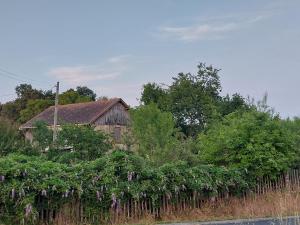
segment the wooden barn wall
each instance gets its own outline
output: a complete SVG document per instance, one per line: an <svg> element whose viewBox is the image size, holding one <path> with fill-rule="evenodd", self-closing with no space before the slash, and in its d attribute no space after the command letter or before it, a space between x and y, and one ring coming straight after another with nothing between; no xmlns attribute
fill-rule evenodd
<svg viewBox="0 0 300 225"><path fill-rule="evenodd" d="M104 115L97 120L94 124L95 126L108 125L116 125L125 126L129 125L129 113L123 105L124 104L119 103L114 106Z"/></svg>

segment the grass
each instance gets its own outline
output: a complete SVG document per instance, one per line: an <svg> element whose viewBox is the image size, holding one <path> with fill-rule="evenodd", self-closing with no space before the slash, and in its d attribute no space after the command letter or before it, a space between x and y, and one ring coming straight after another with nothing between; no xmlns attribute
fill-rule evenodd
<svg viewBox="0 0 300 225"><path fill-rule="evenodd" d="M182 211L175 211L161 214L159 220L154 218L152 215L146 215L139 219L125 219L119 218L118 223L114 223L114 225L128 224L133 225L150 225L160 223L188 222L189 221L211 221L237 219L248 219L272 217L281 218L288 216L300 216L300 189L292 191L281 191L271 192L261 195L254 194L250 196L242 198L232 197L225 199L217 200L213 202L204 203L201 208L181 210ZM56 220L55 225L74 225L79 223L72 223L73 219L70 220L64 216L60 219ZM84 223L80 225L91 225L88 223ZM296 225L300 225L300 221L297 221ZM284 220L281 225L285 225Z"/></svg>
<svg viewBox="0 0 300 225"><path fill-rule="evenodd" d="M300 215L300 191L280 192L272 192L262 195L255 195L244 198L237 198L233 197L225 200L220 200L213 203L206 203L200 209L184 210L186 211L168 213L161 216L160 221L156 221L152 216L148 216L138 221L131 220L121 224L150 225L158 223L176 222L197 221L213 221L217 220L240 219L245 219L260 218L271 217L282 218L286 216L296 216ZM296 224L300 224L299 220Z"/></svg>

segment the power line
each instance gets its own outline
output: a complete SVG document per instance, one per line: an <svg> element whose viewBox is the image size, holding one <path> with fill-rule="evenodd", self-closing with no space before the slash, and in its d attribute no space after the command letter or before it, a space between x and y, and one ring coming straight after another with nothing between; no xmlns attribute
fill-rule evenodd
<svg viewBox="0 0 300 225"><path fill-rule="evenodd" d="M15 80L19 82L30 83L33 81L34 82L39 82L39 81L27 78L29 79L27 80L23 79L24 76L25 79L25 77L24 75L23 77L19 75L11 72L4 69L0 68L0 76L5 77L10 79ZM15 95L17 94L2 94L4 95L0 95L1 98L4 97ZM55 87L57 86L53 86L52 88L51 86L51 90ZM39 83L42 84L42 82Z"/></svg>
<svg viewBox="0 0 300 225"><path fill-rule="evenodd" d="M27 81L14 77L7 74L5 74L1 72L0 71L0 76L3 76L17 81L22 82L26 82L27 84Z"/></svg>
<svg viewBox="0 0 300 225"><path fill-rule="evenodd" d="M39 82L40 84L43 82L35 80L34 80L30 78L23 76L20 75L9 71L2 68L0 68L0 76L8 78L15 80L19 82L23 82L27 83L34 82ZM16 94L3 94L5 95L0 95L0 97L3 97L15 95ZM56 85L52 87L51 86L51 90L55 87L57 87L57 85ZM27 79L29 80L24 80ZM23 79L24 78L26 79Z"/></svg>
<svg viewBox="0 0 300 225"><path fill-rule="evenodd" d="M21 75L11 72L0 67L0 71L1 73L0 75L8 77L15 80L23 82L28 82L29 80L29 84L31 82L35 82L42 83L42 81L35 80L23 75Z"/></svg>

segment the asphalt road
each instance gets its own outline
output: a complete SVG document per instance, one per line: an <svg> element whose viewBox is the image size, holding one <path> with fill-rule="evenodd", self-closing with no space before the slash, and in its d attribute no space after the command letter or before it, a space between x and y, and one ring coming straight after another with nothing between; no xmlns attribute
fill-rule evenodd
<svg viewBox="0 0 300 225"><path fill-rule="evenodd" d="M275 218L269 218L257 219L233 220L223 221L203 222L189 222L179 223L175 223L163 224L166 225L300 225L300 217L288 217L284 218L279 218L281 219Z"/></svg>

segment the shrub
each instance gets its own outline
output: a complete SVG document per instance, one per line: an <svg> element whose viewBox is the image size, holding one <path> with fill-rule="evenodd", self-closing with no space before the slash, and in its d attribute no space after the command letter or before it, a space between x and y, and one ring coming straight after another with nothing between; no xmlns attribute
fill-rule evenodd
<svg viewBox="0 0 300 225"><path fill-rule="evenodd" d="M3 118L0 117L0 156L3 156L8 154L19 150L19 149L24 143L22 140L21 136L16 125L11 122L10 120Z"/></svg>
<svg viewBox="0 0 300 225"><path fill-rule="evenodd" d="M200 134L198 139L199 145L199 156L205 162L214 164L218 166L225 166L229 168L245 170L249 174L249 178L255 179L259 177L268 176L275 176L283 171L287 170L293 161L296 151L293 144L293 139L291 133L283 126L282 122L277 116L273 116L267 112L259 112L254 110L249 112L237 112L227 115L222 121L217 123L205 133Z"/></svg>

